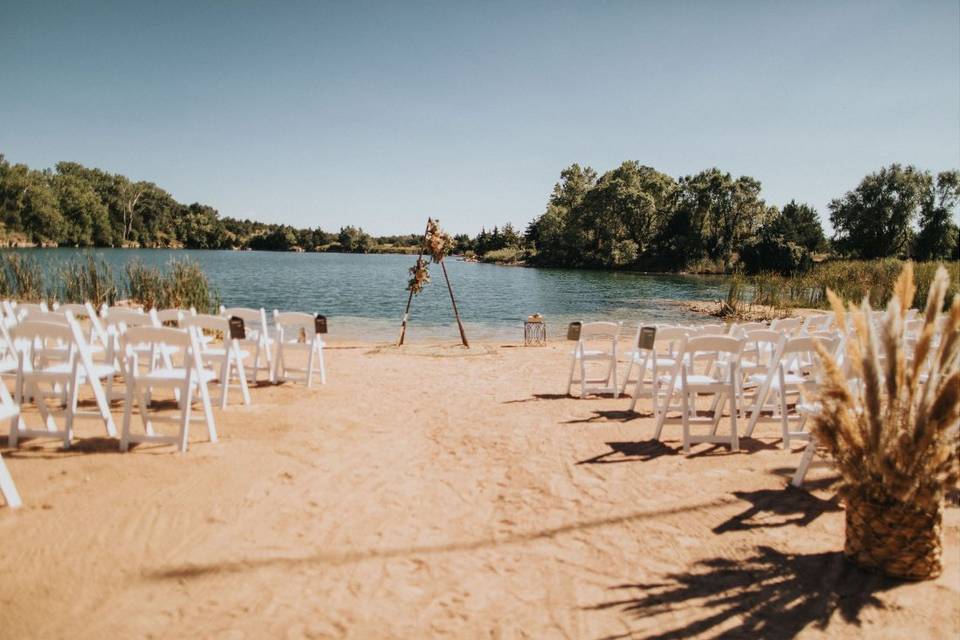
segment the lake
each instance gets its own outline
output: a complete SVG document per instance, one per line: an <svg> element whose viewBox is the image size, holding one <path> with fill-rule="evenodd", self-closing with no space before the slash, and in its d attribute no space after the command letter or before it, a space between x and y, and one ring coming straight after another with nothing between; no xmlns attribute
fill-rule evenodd
<svg viewBox="0 0 960 640"><path fill-rule="evenodd" d="M330 318L332 338L366 339L373 341L395 340L407 298L408 269L416 262L416 256L144 249L95 249L119 273L126 262L135 259L161 267L173 259L190 258L200 263L227 306L248 306L323 313ZM715 276L655 275L564 269L538 269L469 263L450 258L445 262L469 338L522 340L522 321L533 312L544 314L551 340L564 334L566 323L573 320L623 319L626 324L668 322L703 323L709 319L686 310L680 301L717 299L725 297L724 279ZM413 301L407 339L459 339L440 265L430 265L432 281ZM16 249L33 256L46 266L86 253L82 249Z"/></svg>

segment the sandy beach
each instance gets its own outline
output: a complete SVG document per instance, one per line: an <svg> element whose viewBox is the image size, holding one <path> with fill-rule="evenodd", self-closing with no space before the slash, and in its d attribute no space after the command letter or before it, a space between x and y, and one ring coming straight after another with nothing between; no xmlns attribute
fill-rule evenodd
<svg viewBox="0 0 960 640"><path fill-rule="evenodd" d="M215 410L221 442L210 444L201 425L193 429L188 453L144 445L122 455L96 420L80 420L75 447L63 452L56 441L29 441L15 450L0 436L0 450L24 498L22 510L0 509L0 638L592 638L789 637L954 638L960 633L960 510L950 505L945 514L945 573L937 580L915 584L884 579L852 568L842 560L844 517L829 469L814 469L806 491L786 487L800 454L782 450L775 425L762 426L757 439L743 441L741 453L701 444L689 458L680 454L679 427L666 427L664 443L654 441L648 402L640 401L638 415L626 413L629 399L565 397L569 345L557 342L544 349L487 342L471 348L415 345L399 348L340 343L327 350L328 383L309 390L298 384L264 385L252 390L254 405Z"/></svg>

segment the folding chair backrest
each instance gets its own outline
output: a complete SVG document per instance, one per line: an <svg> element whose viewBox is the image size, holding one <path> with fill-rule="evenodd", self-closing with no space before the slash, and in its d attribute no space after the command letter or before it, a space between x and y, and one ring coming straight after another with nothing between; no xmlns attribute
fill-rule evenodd
<svg viewBox="0 0 960 640"><path fill-rule="evenodd" d="M770 367L781 350L786 338L782 333L768 329L748 332L743 338L744 342L744 357L749 360L748 364L753 367Z"/></svg>
<svg viewBox="0 0 960 640"><path fill-rule="evenodd" d="M298 340L301 330L308 342L316 336L316 332L315 317L309 313L297 312L281 312L274 309L274 323L278 331L278 335L284 340L289 342Z"/></svg>
<svg viewBox="0 0 960 640"><path fill-rule="evenodd" d="M581 324L580 339L585 341L590 340L611 340L619 337L619 335L622 323L612 322L590 322Z"/></svg>
<svg viewBox="0 0 960 640"><path fill-rule="evenodd" d="M220 314L225 318L238 317L244 321L244 325L248 335L253 331L266 334L267 330L267 319L265 310L262 308L258 309L239 307L228 308L221 306Z"/></svg>
<svg viewBox="0 0 960 640"><path fill-rule="evenodd" d="M695 327L695 331L690 335L695 336L720 336L727 335L729 328L727 325L719 324L708 324Z"/></svg>
<svg viewBox="0 0 960 640"><path fill-rule="evenodd" d="M801 327L801 332L807 334L827 328L831 318L825 314L811 314L803 319Z"/></svg>
<svg viewBox="0 0 960 640"><path fill-rule="evenodd" d="M27 303L18 303L15 308L17 313L17 317L23 318L32 313L45 313L50 311L50 310L46 302L34 303Z"/></svg>
<svg viewBox="0 0 960 640"><path fill-rule="evenodd" d="M127 328L126 332L121 336L121 346L129 359L132 355L136 360L136 352L133 347L142 351L147 350L153 353L170 352L169 347L177 348L177 352L183 355L185 367L189 364L197 366L199 362L199 355L196 346L195 333L192 331L168 327L159 327L151 325L141 325ZM163 361L158 358L150 357L148 362L141 363L153 368Z"/></svg>
<svg viewBox="0 0 960 640"><path fill-rule="evenodd" d="M41 364L40 359L48 360L52 356L56 356L57 361L65 361L72 362L78 354L78 347L73 327L64 320L63 322L51 322L43 320L24 320L12 328L10 333L14 348L23 358L25 363L29 363L29 369L39 368Z"/></svg>
<svg viewBox="0 0 960 640"><path fill-rule="evenodd" d="M152 309L150 313L154 320L154 324L157 324L167 326L172 325L176 327L179 327L182 320L189 312L185 312L180 309L171 308L162 310Z"/></svg>
<svg viewBox="0 0 960 640"><path fill-rule="evenodd" d="M137 310L120 308L109 309L107 314L103 319L104 324L109 327L117 327L121 324L128 328L146 326L155 326L154 321L149 314Z"/></svg>
<svg viewBox="0 0 960 640"><path fill-rule="evenodd" d="M705 336L694 336L687 339L684 351L684 360L689 371L696 371L699 365L704 373L709 373L717 363L738 362L744 344L743 340L728 336L716 335L709 335Z"/></svg>
<svg viewBox="0 0 960 640"><path fill-rule="evenodd" d="M185 328L195 327L200 332L205 331L221 333L225 339L229 338L229 322L226 317L204 314L197 314L195 315L187 315L182 317L181 325Z"/></svg>
<svg viewBox="0 0 960 640"><path fill-rule="evenodd" d="M730 328L729 335L736 337L742 337L753 331L758 331L767 330L768 326L761 322L749 322L745 323L739 323L735 324Z"/></svg>
<svg viewBox="0 0 960 640"><path fill-rule="evenodd" d="M787 335L791 335L799 331L803 321L802 318L794 317L789 318L779 318L774 320L771 324L771 329L783 333Z"/></svg>

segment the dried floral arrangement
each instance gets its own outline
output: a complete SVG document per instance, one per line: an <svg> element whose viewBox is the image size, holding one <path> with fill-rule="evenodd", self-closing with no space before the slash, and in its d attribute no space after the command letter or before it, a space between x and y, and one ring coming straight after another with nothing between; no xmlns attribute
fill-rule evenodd
<svg viewBox="0 0 960 640"><path fill-rule="evenodd" d="M431 219L428 219L427 230L424 239L424 252L430 255L434 263L440 263L446 255L452 252L454 245L453 238L439 227L439 220Z"/></svg>
<svg viewBox="0 0 960 640"><path fill-rule="evenodd" d="M430 282L430 276L427 264L422 258L419 258L416 264L409 269L410 276L407 288L413 295L418 295L423 289L425 285Z"/></svg>
<svg viewBox="0 0 960 640"><path fill-rule="evenodd" d="M845 554L857 564L897 577L917 579L936 577L942 570L942 511L946 493L957 487L960 471L960 296L955 296L947 313L943 309L950 278L941 266L931 284L921 330L914 342L906 336L905 322L915 294L912 263L904 265L884 314L876 321L867 299L857 308L851 303L848 309L832 291L827 292L840 329L852 324L844 353L834 356L819 348L825 374L821 391L822 412L813 419L812 432L819 445L827 449L842 477L841 493L846 503L847 528Z"/></svg>
<svg viewBox="0 0 960 640"><path fill-rule="evenodd" d="M421 249L422 253L430 256L434 263L440 263L452 250L454 246L453 238L439 227L439 221L429 218ZM430 276L427 263L421 256L415 265L409 269L410 278L406 289L414 295L418 295L426 284L430 282Z"/></svg>

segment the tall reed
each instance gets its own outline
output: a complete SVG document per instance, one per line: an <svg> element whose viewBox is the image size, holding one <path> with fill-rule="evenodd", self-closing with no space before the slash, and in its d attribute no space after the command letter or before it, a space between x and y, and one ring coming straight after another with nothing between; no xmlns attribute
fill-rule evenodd
<svg viewBox="0 0 960 640"><path fill-rule="evenodd" d="M96 309L105 304L111 305L115 303L119 292L112 268L103 258L88 254L83 257L70 260L62 264L55 270L56 276L54 290L50 292L60 302L76 303L91 302Z"/></svg>
<svg viewBox="0 0 960 640"><path fill-rule="evenodd" d="M139 260L130 261L125 267L127 299L149 308L193 308L202 313L215 313L219 308L220 296L210 285L207 277L198 262L187 259L181 260L173 259L168 264L166 273L157 267L146 266Z"/></svg>
<svg viewBox="0 0 960 640"><path fill-rule="evenodd" d="M3 295L27 302L37 302L48 298L44 283L44 275L42 267L36 259L31 256L15 252L7 252L2 255Z"/></svg>
<svg viewBox="0 0 960 640"><path fill-rule="evenodd" d="M770 306L776 309L805 308L829 308L828 289L844 299L859 300L868 299L873 306L884 306L893 294L894 286L904 263L895 259L865 261L831 261L818 264L807 272L790 276L767 273L731 280L730 287L749 290L748 296L750 304ZM922 308L926 303L929 287L940 264L935 262L915 263L913 268L918 290L914 303ZM960 291L960 263L950 262L945 265L950 279L948 298Z"/></svg>

